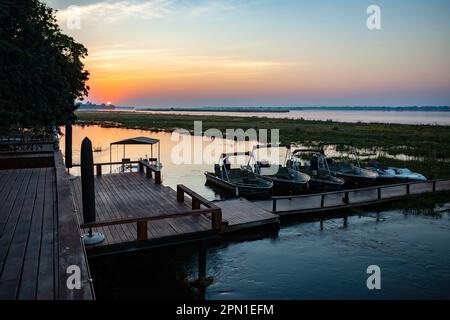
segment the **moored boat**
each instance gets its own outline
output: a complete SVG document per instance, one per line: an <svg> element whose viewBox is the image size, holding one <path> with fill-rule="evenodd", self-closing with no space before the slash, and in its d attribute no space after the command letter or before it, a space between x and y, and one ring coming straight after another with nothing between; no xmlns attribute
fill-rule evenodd
<svg viewBox="0 0 450 320"><path fill-rule="evenodd" d="M334 175L330 172L325 161L325 159L318 149L297 149L292 152L291 158L287 160L287 166L297 171L310 175L309 188L312 191L334 191L341 190L345 184L345 180ZM308 154L311 156L309 162L305 161L301 158L301 154ZM312 167L317 164L317 169ZM317 160L316 164L313 162ZM321 167L324 170L320 170Z"/></svg>
<svg viewBox="0 0 450 320"><path fill-rule="evenodd" d="M367 169L378 173L378 181L385 183L394 183L408 181L425 181L428 179L423 175L419 173L414 172L407 168L389 167L381 167L377 161L371 161Z"/></svg>
<svg viewBox="0 0 450 320"><path fill-rule="evenodd" d="M256 197L268 196L272 190L273 182L267 180L259 177L245 166L242 166L238 168L231 168L231 164L229 162L229 158L233 156L238 156L242 155L246 156L250 156L250 152L237 152L235 153L226 153L222 154L219 160L219 164L215 164L214 168L214 172L205 172L206 179L210 184L226 190L233 193L237 196Z"/></svg>
<svg viewBox="0 0 450 320"><path fill-rule="evenodd" d="M267 161L257 161L256 150L274 148L287 148L286 159L289 155L291 146L287 144L268 144L266 145L257 145L253 147L251 160L248 164L249 169L253 171L257 176L270 181L273 183L274 194L280 195L281 194L297 194L306 191L309 187L310 177L308 174L294 170L292 168L278 164L272 164Z"/></svg>
<svg viewBox="0 0 450 320"><path fill-rule="evenodd" d="M325 142L318 145L326 163L328 171L332 173L337 177L343 178L345 181L345 186L350 187L361 187L373 185L378 177L378 173L361 167L357 156L353 149L352 143L348 142ZM331 145L338 146L346 146L349 151L348 159L335 160L326 156L324 147ZM325 168L320 168L319 172L325 171ZM349 162L352 157L354 163Z"/></svg>

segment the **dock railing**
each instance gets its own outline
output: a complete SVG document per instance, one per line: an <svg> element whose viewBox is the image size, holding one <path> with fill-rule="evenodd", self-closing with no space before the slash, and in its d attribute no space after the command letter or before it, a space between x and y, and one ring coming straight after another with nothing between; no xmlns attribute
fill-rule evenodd
<svg viewBox="0 0 450 320"><path fill-rule="evenodd" d="M191 197L192 206L192 210L199 210L202 205L211 210L212 229L217 230L221 230L222 222L222 213L221 209L212 202L206 199L197 193L182 184L177 184L177 202L184 202L185 198L185 194Z"/></svg>
<svg viewBox="0 0 450 320"><path fill-rule="evenodd" d="M149 216L138 217L132 218L116 219L104 221L85 223L81 224L80 228L84 229L104 227L110 226L136 223L137 227L136 241L143 241L148 240L148 222L153 221L176 218L191 216L205 215L206 216L210 215L213 230L219 231L221 229L222 221L222 213L220 208L183 185L177 185L177 200L180 202L184 202L184 193L190 196L192 200L192 210L181 212L175 212ZM203 204L206 208L202 209L199 207Z"/></svg>
<svg viewBox="0 0 450 320"><path fill-rule="evenodd" d="M350 206L360 206L401 199L407 196L412 195L437 192L450 190L450 179L440 179L442 180L414 181L397 184L375 186L371 187L344 190L314 194L283 196L272 197L272 212L302 212L327 210L343 208Z"/></svg>
<svg viewBox="0 0 450 320"><path fill-rule="evenodd" d="M102 162L93 164L95 168L95 172L97 176L101 176L103 173L102 166L114 166L119 165L123 166L128 165L132 166L133 165L137 165L138 171L140 173L145 173L147 178L152 179L154 173L155 184L162 184L161 173L161 169L155 165L146 161L142 160L137 160L135 161L129 161L107 162ZM149 161L152 162L157 161L157 158L150 158ZM80 164L73 164L73 167L80 167ZM133 170L130 168L130 172Z"/></svg>

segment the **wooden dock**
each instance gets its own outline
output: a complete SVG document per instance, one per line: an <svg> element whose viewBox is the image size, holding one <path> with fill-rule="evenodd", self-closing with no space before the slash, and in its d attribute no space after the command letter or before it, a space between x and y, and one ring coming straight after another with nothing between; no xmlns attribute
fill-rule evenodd
<svg viewBox="0 0 450 320"><path fill-rule="evenodd" d="M96 222L81 226L86 230L90 226L96 231L105 234L105 241L99 244L86 247L89 254L111 253L136 250L145 248L218 238L218 233L214 229L210 216L215 208L198 210L192 208L192 200L187 198L183 201L178 201L176 192L172 189L161 184L153 183L145 174L132 172L113 174L95 176L95 192ZM80 177L76 177L71 182L71 187L74 198L74 202L77 214L81 224L83 219L82 214L82 200L81 181ZM138 221L145 223L146 235L138 234Z"/></svg>
<svg viewBox="0 0 450 320"><path fill-rule="evenodd" d="M223 234L251 228L269 225L279 225L279 217L278 215L267 211L257 206L253 203L243 198L239 198L237 199L233 199L214 202L222 211L222 217L225 225L220 232Z"/></svg>
<svg viewBox="0 0 450 320"><path fill-rule="evenodd" d="M72 199L61 153L52 151L52 159L47 166L41 161L38 168L29 168L33 162L25 159L35 159L36 155L31 152L27 155L21 152L20 157L23 161L13 160L20 155L10 153L11 159L10 164L16 163L16 169L9 165L7 170L0 170L0 250L0 299L95 299L86 256L80 236L80 230L72 205ZM80 289L68 288L66 283L70 274L67 273L69 266L77 266L80 271ZM2 154L4 161L9 158Z"/></svg>

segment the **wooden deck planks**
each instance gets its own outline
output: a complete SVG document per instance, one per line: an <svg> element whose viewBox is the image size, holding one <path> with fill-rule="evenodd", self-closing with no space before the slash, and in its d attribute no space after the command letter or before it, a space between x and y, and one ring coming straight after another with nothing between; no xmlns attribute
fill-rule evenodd
<svg viewBox="0 0 450 320"><path fill-rule="evenodd" d="M78 226L73 208L71 195L65 197L57 188L56 172L54 167L42 168L0 170L0 198L1 202L0 213L0 299L64 299L68 298L85 299L90 299L94 297L91 283L76 292L71 291L64 287L59 291L61 282L65 287L66 264L62 263L69 258L71 264L82 266L84 284L89 277L86 258L80 239ZM70 224L73 228L71 232L64 230L59 234L60 218L74 219ZM78 248L72 248L68 241L72 238L79 242ZM70 200L70 206L63 207L62 202ZM61 255L61 246L63 251L67 251L65 255ZM62 177L66 174L63 170Z"/></svg>
<svg viewBox="0 0 450 320"><path fill-rule="evenodd" d="M253 203L243 198L234 199L216 202L214 203L222 209L222 214L223 220L227 222L227 227L225 227L223 231L225 232L229 229L233 230L237 228L248 228L252 226L259 226L269 224L278 224L279 220L277 215L267 211L257 206Z"/></svg>
<svg viewBox="0 0 450 320"><path fill-rule="evenodd" d="M0 276L0 299L16 299L22 268L17 266L23 266L23 262L27 244L35 198L37 192L37 188L39 176L39 170L29 170L28 181L26 189L23 197L17 197L15 204L10 215L11 223L7 228L8 232L3 234L2 240L6 243L9 239L9 246L5 252L6 254L2 260L3 267Z"/></svg>
<svg viewBox="0 0 450 320"><path fill-rule="evenodd" d="M54 269L56 258L54 254L55 240L54 214L55 208L54 168L31 169L12 170L17 176L9 196L16 195L12 205L5 206L1 212L1 216L5 222L0 241L0 298L5 299L55 299L55 278L57 274Z"/></svg>
<svg viewBox="0 0 450 320"><path fill-rule="evenodd" d="M123 173L99 176L95 177L97 221L105 221L123 218L130 218L183 212L191 210L189 198L184 204L176 201L176 192L170 188L162 185L156 185L153 180L147 179L144 175L137 173ZM210 218L203 216L190 216L186 217L172 218L148 222L148 236L150 240L172 237L183 237L187 235L211 231L212 227ZM136 242L137 238L137 229L136 224L124 224L113 226L103 227L100 231L105 234L106 240L97 247ZM74 195L75 206L81 222L82 217L81 178L71 181L71 188Z"/></svg>

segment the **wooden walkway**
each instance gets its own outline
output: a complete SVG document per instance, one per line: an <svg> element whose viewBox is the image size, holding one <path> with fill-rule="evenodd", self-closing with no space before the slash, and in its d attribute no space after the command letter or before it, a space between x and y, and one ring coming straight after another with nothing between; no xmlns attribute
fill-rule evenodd
<svg viewBox="0 0 450 320"><path fill-rule="evenodd" d="M172 218L168 216L192 211L192 203L190 199L181 202L177 200L177 193L172 189L161 184L155 184L142 173L126 172L128 173L110 174L95 177L95 189L96 223L124 220L122 223L103 226L92 229L105 234L105 241L97 245L87 247L88 252L94 254L128 251L159 245L168 245L177 243L209 239L218 237L217 232L212 229L211 219L206 215L196 214ZM81 224L82 222L82 206L81 177L76 177L71 183L71 187L74 197L75 207ZM138 241L138 229L135 220L144 217L160 217L156 220L148 222L146 241ZM127 224L126 220L132 221Z"/></svg>
<svg viewBox="0 0 450 320"><path fill-rule="evenodd" d="M71 197L66 174L63 166L61 153L54 154L59 165L50 167L0 170L0 299L93 299L94 295L83 245L80 239L80 232L71 202ZM67 287L67 268L71 265L79 266L81 273L81 290L72 290Z"/></svg>
<svg viewBox="0 0 450 320"><path fill-rule="evenodd" d="M357 189L306 195L290 196L274 197L269 200L254 201L254 204L263 209L281 216L285 215L321 213L335 210L372 205L407 198L411 196L429 193L445 191L450 191L450 180L435 180L431 181L409 182L400 184L379 186Z"/></svg>
<svg viewBox="0 0 450 320"><path fill-rule="evenodd" d="M222 218L225 224L225 225L222 229L221 233L235 232L239 230L247 229L266 225L279 224L279 220L278 215L269 212L255 205L251 202L243 198L234 199L214 202L222 211Z"/></svg>

